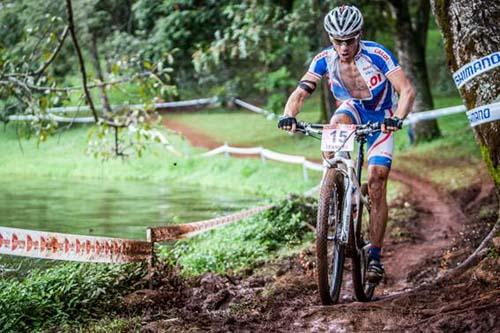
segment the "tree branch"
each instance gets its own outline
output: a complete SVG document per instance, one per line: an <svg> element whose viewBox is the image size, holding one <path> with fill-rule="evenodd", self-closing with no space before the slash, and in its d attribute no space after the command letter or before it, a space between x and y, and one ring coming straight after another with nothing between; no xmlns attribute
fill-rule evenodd
<svg viewBox="0 0 500 333"><path fill-rule="evenodd" d="M87 103L91 110L95 120L97 123L99 118L96 111L89 91L87 85L87 79L85 66L82 55L81 50L78 43L74 25L72 5L71 0L66 0L66 6L69 24L68 25L78 59L81 73L82 77L83 89L85 93Z"/></svg>
<svg viewBox="0 0 500 333"><path fill-rule="evenodd" d="M60 51L69 31L69 27L67 26L66 26L62 34L58 44L47 61L32 75L36 76L35 82L37 82L42 73L43 73L52 62Z"/></svg>
<svg viewBox="0 0 500 333"><path fill-rule="evenodd" d="M500 229L500 215L496 222L486 237L482 241L481 243L471 255L462 263L457 267L451 270L445 272L442 276L437 279L436 283L440 283L451 280L459 276L473 266L479 263L479 261L483 258L487 251L488 246L491 246L492 240Z"/></svg>
<svg viewBox="0 0 500 333"><path fill-rule="evenodd" d="M152 72L144 72L142 73L136 74L130 77L120 79L112 81L106 82L98 82L94 84L87 84L87 88L90 89L102 87L106 87L128 82L132 81L137 78L150 76L155 74ZM63 88L44 86L38 86L26 83L22 83L27 87L33 90L38 91L63 92L69 92L81 90L83 89L83 86L78 86ZM5 75L10 81L10 77L28 77L24 74L14 74ZM17 80L13 82L3 80L0 81L0 85L4 85L12 83L20 82L22 81Z"/></svg>

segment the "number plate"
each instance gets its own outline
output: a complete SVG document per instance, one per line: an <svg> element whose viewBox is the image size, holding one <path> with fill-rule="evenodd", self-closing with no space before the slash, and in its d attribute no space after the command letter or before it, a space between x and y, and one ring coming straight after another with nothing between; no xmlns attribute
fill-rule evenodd
<svg viewBox="0 0 500 333"><path fill-rule="evenodd" d="M336 151L340 149L340 151L354 151L354 134L350 134L355 131L356 127L355 125L341 124L337 124L335 125L328 125L323 128L321 144L321 150L325 152L329 152Z"/></svg>

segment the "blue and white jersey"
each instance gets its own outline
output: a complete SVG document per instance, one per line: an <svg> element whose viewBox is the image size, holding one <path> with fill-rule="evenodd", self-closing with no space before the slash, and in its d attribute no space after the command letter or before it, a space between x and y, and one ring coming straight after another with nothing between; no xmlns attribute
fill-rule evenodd
<svg viewBox="0 0 500 333"><path fill-rule="evenodd" d="M333 46L326 49L316 55L311 64L308 71L312 74L321 78L328 73L330 87L336 99L340 101L350 100L367 110L372 111L380 111L395 107L397 103L397 96L393 87L387 77L391 73L400 69L398 62L392 53L382 45L371 41L361 41L359 50L354 59L356 65L358 70L365 82L370 93L370 97L365 99L357 99L352 97L342 81L340 73L339 57Z"/></svg>

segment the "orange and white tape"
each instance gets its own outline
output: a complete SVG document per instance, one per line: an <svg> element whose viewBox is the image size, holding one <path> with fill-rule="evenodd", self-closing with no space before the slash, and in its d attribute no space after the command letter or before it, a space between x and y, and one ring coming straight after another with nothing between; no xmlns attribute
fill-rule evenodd
<svg viewBox="0 0 500 333"><path fill-rule="evenodd" d="M143 241L130 240L114 238L98 237L75 235L10 228L0 227L0 254L3 254L39 258L86 262L115 263L121 263L146 260L151 254L151 247L150 243Z"/></svg>

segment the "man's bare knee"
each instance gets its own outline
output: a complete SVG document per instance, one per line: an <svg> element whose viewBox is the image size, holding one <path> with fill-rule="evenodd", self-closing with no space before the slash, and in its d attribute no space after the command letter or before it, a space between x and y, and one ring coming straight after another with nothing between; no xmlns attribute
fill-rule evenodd
<svg viewBox="0 0 500 333"><path fill-rule="evenodd" d="M377 166L373 166L369 168L368 187L369 195L372 201L377 201L383 198L381 197L385 195L385 190L386 184L388 177L389 169L385 167Z"/></svg>
<svg viewBox="0 0 500 333"><path fill-rule="evenodd" d="M352 124L352 120L351 119L348 115L343 113L338 113L340 114L333 114L335 115L331 118L330 123L331 125L336 124Z"/></svg>

